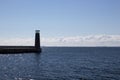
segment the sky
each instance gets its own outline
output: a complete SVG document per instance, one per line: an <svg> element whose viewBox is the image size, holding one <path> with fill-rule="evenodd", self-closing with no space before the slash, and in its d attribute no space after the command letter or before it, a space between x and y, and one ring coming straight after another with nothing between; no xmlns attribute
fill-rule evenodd
<svg viewBox="0 0 120 80"><path fill-rule="evenodd" d="M34 45L34 34L36 29L39 29L41 33L41 42L42 46L120 46L120 0L0 0L0 45Z"/></svg>

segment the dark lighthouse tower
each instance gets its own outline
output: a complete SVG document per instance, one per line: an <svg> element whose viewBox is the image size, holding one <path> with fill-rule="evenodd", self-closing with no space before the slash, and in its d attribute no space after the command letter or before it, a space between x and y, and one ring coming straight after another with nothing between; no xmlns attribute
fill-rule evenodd
<svg viewBox="0 0 120 80"><path fill-rule="evenodd" d="M41 52L40 41L40 30L36 30L35 33L35 47L37 52Z"/></svg>

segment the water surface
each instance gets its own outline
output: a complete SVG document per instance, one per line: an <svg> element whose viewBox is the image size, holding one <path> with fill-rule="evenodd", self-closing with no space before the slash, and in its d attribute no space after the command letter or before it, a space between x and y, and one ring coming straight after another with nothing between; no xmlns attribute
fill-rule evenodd
<svg viewBox="0 0 120 80"><path fill-rule="evenodd" d="M0 54L0 80L120 80L120 48L118 47L45 47L41 49L43 49L43 52L40 54L35 53L13 54Z"/></svg>

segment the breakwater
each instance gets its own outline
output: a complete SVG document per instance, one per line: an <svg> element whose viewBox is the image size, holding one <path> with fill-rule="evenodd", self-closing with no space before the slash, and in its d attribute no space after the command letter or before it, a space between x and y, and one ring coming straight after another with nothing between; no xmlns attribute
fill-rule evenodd
<svg viewBox="0 0 120 80"><path fill-rule="evenodd" d="M0 53L5 53L3 54L8 53L30 53L35 52L40 53L41 52L40 39L40 32L41 31L37 30L35 32L35 46L0 46Z"/></svg>

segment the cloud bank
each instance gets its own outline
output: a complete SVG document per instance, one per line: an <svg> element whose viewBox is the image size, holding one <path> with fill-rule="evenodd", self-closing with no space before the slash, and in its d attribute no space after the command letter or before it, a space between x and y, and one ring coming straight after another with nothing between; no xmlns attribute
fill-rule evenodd
<svg viewBox="0 0 120 80"><path fill-rule="evenodd" d="M41 45L44 46L120 46L120 35L89 35L85 36L80 36L64 37L51 37L51 38L49 37L45 38L41 38ZM7 39L3 38L5 39L0 39L0 45L34 45L34 39L30 38L16 38L12 39L14 38Z"/></svg>

